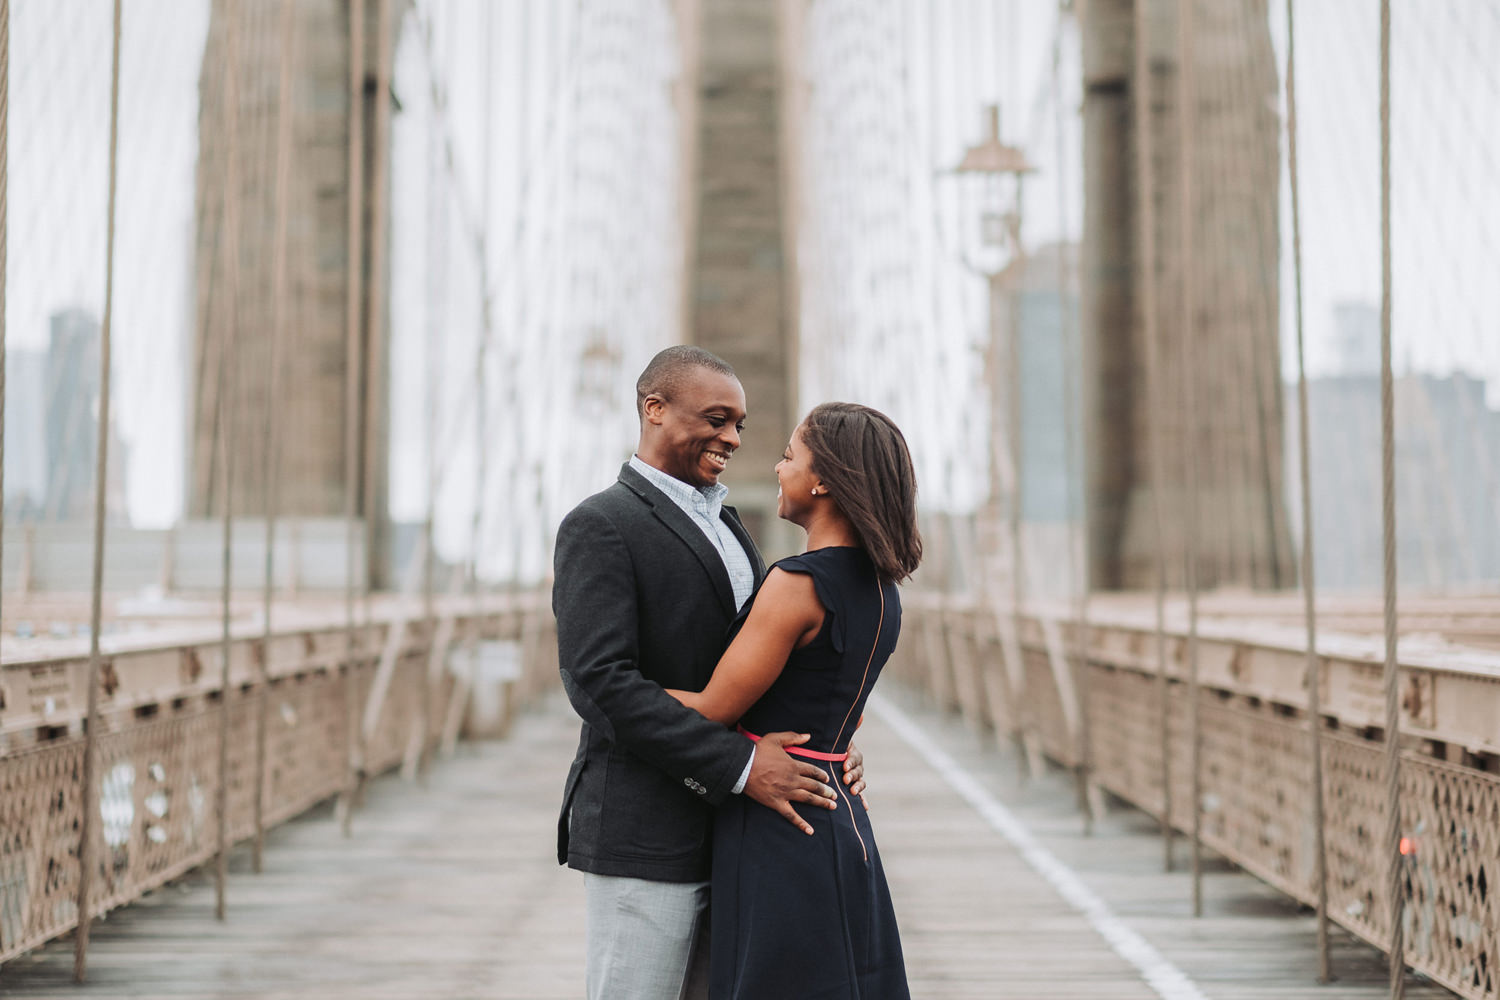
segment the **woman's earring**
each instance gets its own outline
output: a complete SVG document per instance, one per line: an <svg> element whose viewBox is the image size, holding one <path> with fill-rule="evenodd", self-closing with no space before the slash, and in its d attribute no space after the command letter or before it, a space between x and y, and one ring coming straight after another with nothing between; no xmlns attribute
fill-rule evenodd
<svg viewBox="0 0 1500 1000"><path fill-rule="evenodd" d="M818 490L814 487L811 491L811 495L815 496L819 495Z"/></svg>

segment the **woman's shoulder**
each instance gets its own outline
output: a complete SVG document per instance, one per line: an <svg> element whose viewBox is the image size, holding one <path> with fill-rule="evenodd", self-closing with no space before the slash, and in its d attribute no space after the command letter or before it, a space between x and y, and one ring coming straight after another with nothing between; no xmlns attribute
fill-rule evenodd
<svg viewBox="0 0 1500 1000"><path fill-rule="evenodd" d="M831 546L812 550L778 560L774 565L791 571L812 572L832 572L858 570L870 566L869 556L863 548L858 546Z"/></svg>
<svg viewBox="0 0 1500 1000"><path fill-rule="evenodd" d="M846 595L858 592L860 584L870 578L873 573L873 567L864 549L857 547L828 547L809 551L777 561L772 568L811 578L820 600L827 609L834 610L846 601Z"/></svg>

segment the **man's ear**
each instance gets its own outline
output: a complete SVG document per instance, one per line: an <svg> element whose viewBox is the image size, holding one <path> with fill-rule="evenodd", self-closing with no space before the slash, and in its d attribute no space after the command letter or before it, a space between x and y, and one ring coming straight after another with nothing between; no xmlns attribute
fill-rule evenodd
<svg viewBox="0 0 1500 1000"><path fill-rule="evenodd" d="M653 393L646 396L643 402L643 419L647 422L657 425L661 425L663 418L663 413L666 403L665 399L659 394Z"/></svg>

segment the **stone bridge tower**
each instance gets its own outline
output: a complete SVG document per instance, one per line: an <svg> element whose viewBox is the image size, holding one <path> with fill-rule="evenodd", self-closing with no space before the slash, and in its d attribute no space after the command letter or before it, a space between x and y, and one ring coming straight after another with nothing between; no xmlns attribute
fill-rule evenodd
<svg viewBox="0 0 1500 1000"><path fill-rule="evenodd" d="M372 178L377 162L389 159L389 143L376 149L376 102L392 98L376 92L378 0L367 1L362 95L364 240L352 252L348 244L350 106L350 0L299 0L293 6L297 39L292 74L292 162L289 197L286 363L279 402L282 424L278 510L288 517L341 517L345 509L346 397L346 299L351 261L364 277L363 311L370 309ZM280 0L214 0L200 78L200 137L195 216L194 330L187 511L190 517L212 516L222 508L214 452L220 356L228 342L223 224L226 197L235 197L238 211L238 336L229 359L243 413L263 414L270 389L276 129L281 71ZM386 323L383 314L372 343L362 345L362 356L372 359L359 378L358 483L375 483L373 491L360 487L354 510L371 525L385 524L386 408L364 406L367 394L385 392ZM262 515L266 434L259 422L233 426L228 443L235 453L233 508L235 515ZM223 85L230 13L237 10L237 191L226 193L224 159L228 130ZM393 24L399 24L404 0L394 0ZM369 537L373 551L381 551L381 540Z"/></svg>
<svg viewBox="0 0 1500 1000"><path fill-rule="evenodd" d="M1195 321L1186 331L1180 317L1180 109L1177 103L1177 0L1090 0L1082 4L1086 218L1082 256L1083 330L1093 366L1086 374L1090 433L1088 465L1092 587L1150 589L1155 579L1151 422L1161 420L1164 476L1162 495L1169 586L1182 586L1188 474L1183 452L1190 447L1198 457L1198 584L1284 588L1297 579L1284 501L1279 323L1279 89L1266 0L1194 0L1197 109L1192 124ZM1148 268L1157 276L1160 369L1149 393L1138 291ZM1146 192L1135 175L1134 100L1138 90L1149 100L1155 184ZM1134 3L1147 4L1149 79L1135 80ZM1142 260L1139 233L1148 198L1154 205L1156 260ZM1197 404L1190 418L1182 411L1183 377L1191 379ZM1183 369L1190 336L1192 363Z"/></svg>

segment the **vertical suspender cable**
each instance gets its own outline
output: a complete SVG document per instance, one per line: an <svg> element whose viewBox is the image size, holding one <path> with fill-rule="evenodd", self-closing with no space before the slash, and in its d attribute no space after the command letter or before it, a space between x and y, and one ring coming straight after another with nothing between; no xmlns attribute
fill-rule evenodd
<svg viewBox="0 0 1500 1000"><path fill-rule="evenodd" d="M9 51L9 0L0 0L0 565L3 565L4 489L5 400L6 388L5 376L6 362L6 293L8 225L8 104ZM0 583L0 605L3 605L3 583Z"/></svg>
<svg viewBox="0 0 1500 1000"><path fill-rule="evenodd" d="M6 368L6 297L8 222L8 94L9 60L9 0L0 0L0 557L3 557L4 497L4 471ZM3 585L0 585L0 604L3 604Z"/></svg>
<svg viewBox="0 0 1500 1000"><path fill-rule="evenodd" d="M1381 384L1383 576L1385 733L1386 753L1386 846L1388 853L1387 901L1388 905L1390 996L1398 1000L1404 993L1403 886L1403 861L1401 853L1400 783L1400 700L1398 691L1394 458L1394 394L1392 364L1392 246L1391 239L1390 88L1391 0L1380 0L1380 190L1382 291L1381 322Z"/></svg>
<svg viewBox="0 0 1500 1000"><path fill-rule="evenodd" d="M385 560L379 540L383 513L376 501L381 491L378 477L384 466L376 462L385 397L382 377L386 302L385 294L388 164L392 41L392 0L376 0L376 43L372 141L370 145L370 230L366 236L369 248L369 275L361 290L363 304L364 395L363 400L363 479L366 571L363 583L367 626L369 622L370 596Z"/></svg>
<svg viewBox="0 0 1500 1000"><path fill-rule="evenodd" d="M95 826L100 807L96 778L99 730L100 636L102 621L102 587L105 533L105 517L110 417L111 356L114 270L113 262L117 189L118 121L122 0L114 0L113 17L105 268L105 293L100 348L100 389L96 449L89 663L87 681L87 715L82 770L82 788L78 854L79 864L74 975L76 982L84 982L91 915L90 896L95 855ZM5 17L8 50L8 9Z"/></svg>
<svg viewBox="0 0 1500 1000"><path fill-rule="evenodd" d="M344 517L346 525L345 598L346 651L344 681L347 770L345 786L338 808L343 835L351 832L352 814L364 766L362 741L360 735L359 674L362 640L357 636L354 608L357 572L356 558L359 476L361 353L360 347L363 210L364 103L363 99L365 0L349 0L348 140L345 329L345 408ZM370 553L364 553L367 573Z"/></svg>
<svg viewBox="0 0 1500 1000"><path fill-rule="evenodd" d="M1055 142L1056 148L1058 237L1057 288L1060 338L1063 344L1063 396L1066 481L1077 486L1076 494L1070 486L1069 499L1078 499L1077 523L1072 526L1069 544L1075 591L1075 688L1078 707L1078 721L1075 776L1079 806L1083 816L1085 832L1091 835L1095 819L1095 796L1091 795L1092 735L1089 708L1090 671L1088 606L1090 593L1087 498L1078 440L1079 434L1081 392L1075 392L1074 378L1083 372L1081 335L1072 301L1074 259L1069 247L1067 185L1064 173L1067 161L1061 63L1064 8L1059 4L1051 58ZM1015 2L1011 9L1014 16L1020 6Z"/></svg>
<svg viewBox="0 0 1500 1000"><path fill-rule="evenodd" d="M1024 560L1023 535L1024 444L1022 434L1023 410L1021 396L1023 382L1020 371L1022 361L1020 296L1025 260L1020 243L1018 225L1012 260L999 279L1006 298L1007 403L1006 432L1012 475L1008 522L1012 556L1011 613L1018 672L1015 703L1019 732L1026 733L1038 724L1038 719L1025 717L1028 711L1027 696L1031 686L1027 681L1026 655L1022 624L1026 565ZM1021 177L1016 175L1016 210L1018 219L1021 208ZM1032 763L1035 777L1036 762L1029 753L1024 757Z"/></svg>
<svg viewBox="0 0 1500 1000"><path fill-rule="evenodd" d="M280 468L280 398L282 393L284 328L287 322L288 255L287 242L289 203L292 119L293 55L296 42L294 0L282 0L277 132L275 156L275 211L272 256L272 295L271 354L265 412L266 447L264 481L265 551L263 586L263 626L256 706L255 778L253 800L255 832L252 859L253 870L259 874L263 866L267 720L272 642L272 606L274 586L274 552Z"/></svg>
<svg viewBox="0 0 1500 1000"><path fill-rule="evenodd" d="M1321 740L1321 666L1317 651L1317 623L1315 605L1315 572L1310 463L1310 421L1304 337L1299 175L1298 170L1294 0L1287 0L1287 48L1285 73L1288 158L1293 259L1298 382L1299 440L1302 546L1301 560L1306 634L1306 674L1314 836L1314 873L1317 918L1318 982L1327 984L1332 978L1328 930L1328 901Z"/></svg>
<svg viewBox="0 0 1500 1000"><path fill-rule="evenodd" d="M1141 292L1140 331L1147 385L1153 534L1155 553L1155 652L1157 679L1160 762L1160 779L1162 788L1161 825L1164 870L1171 871L1174 834L1172 817L1170 686L1166 668L1165 613L1167 544L1163 512L1163 491L1166 483L1163 390L1158 328L1155 153L1148 10L1144 0L1134 4L1134 82L1132 86L1135 138L1138 238L1138 279Z"/></svg>
<svg viewBox="0 0 1500 1000"><path fill-rule="evenodd" d="M1023 174L1017 173L1015 177L1015 222L1013 256L1004 278L1007 297L1007 394L1007 431L1012 469L1012 500L1009 514L1013 559L1012 599L1013 623L1020 676L1017 711L1037 713L1037 705L1025 703L1032 686L1027 682L1026 653L1023 635L1023 606L1026 599L1024 517L1025 460L1022 362L1023 358L1021 294L1027 260L1021 241L1022 195ZM1012 95L1019 92L1016 52L1019 44L1018 32L1010 37L1011 58L1007 59L1011 86L1007 88ZM1019 100L1015 100L1010 118L1019 122ZM1041 720L1034 716L1029 722L1037 727ZM999 138L998 123L994 133Z"/></svg>
<svg viewBox="0 0 1500 1000"><path fill-rule="evenodd" d="M370 188L369 275L361 290L364 303L363 323L364 365L363 430L363 490L365 498L365 538L366 568L363 586L367 626L370 618L370 600L374 585L381 577L385 560L381 539L383 511L377 501L382 492L377 478L385 471L384 463L377 463L385 404L383 372L384 333L386 325L387 193L388 183L392 58L392 0L377 0L377 18L373 120L374 133L371 141Z"/></svg>
<svg viewBox="0 0 1500 1000"><path fill-rule="evenodd" d="M228 802L231 682L232 532L235 440L238 362L234 356L238 343L240 267L240 236L238 223L240 204L238 132L239 102L238 98L240 3L225 3L224 81L223 94L225 129L223 232L226 319L221 323L217 404L217 442L222 499L221 578L220 720L216 807L217 831L215 916L221 921L225 918L230 821Z"/></svg>
<svg viewBox="0 0 1500 1000"><path fill-rule="evenodd" d="M448 192L440 190L442 116L446 108L446 91L437 84L437 65L430 65L432 102L429 112L427 136L427 193L428 203L426 281L428 330L424 345L426 426L425 445L427 464L426 503L423 526L422 563L422 596L424 627L429 653L419 679L418 718L415 733L419 742L414 771L420 775L428 729L431 684L427 667L435 651L436 621L434 606L434 582L435 566L434 531L436 496L439 486L437 425L439 417L437 394L440 342L446 357L446 337L442 337L442 308L446 303L445 265L449 233L447 226ZM436 56L433 16L430 11L424 29L428 34L428 57Z"/></svg>
<svg viewBox="0 0 1500 1000"><path fill-rule="evenodd" d="M1194 198L1194 156L1196 106L1194 0L1179 0L1178 54L1179 179L1179 255L1180 305L1182 428L1180 433L1184 460L1188 509L1184 524L1185 580L1188 596L1188 680L1191 770L1191 868L1194 917L1202 915L1201 707L1199 685L1198 616L1198 540L1199 524L1198 469L1194 424L1196 418L1195 355L1196 316L1195 283L1197 276L1193 258Z"/></svg>
<svg viewBox="0 0 1500 1000"><path fill-rule="evenodd" d="M487 57L484 61L482 108L481 204L480 279L481 332L477 352L475 378L476 405L475 422L475 490L473 520L471 531L471 581L474 619L470 635L469 675L468 683L470 690L477 681L482 623L483 599L479 576L485 488L488 470L486 444L486 434L488 418L486 368L494 322L492 298L490 292L490 259L488 251L492 209L493 169L493 59ZM494 44L493 4L484 6L483 37L486 49ZM456 734L462 715L453 722L452 732ZM463 710L463 704L454 707L460 714Z"/></svg>

